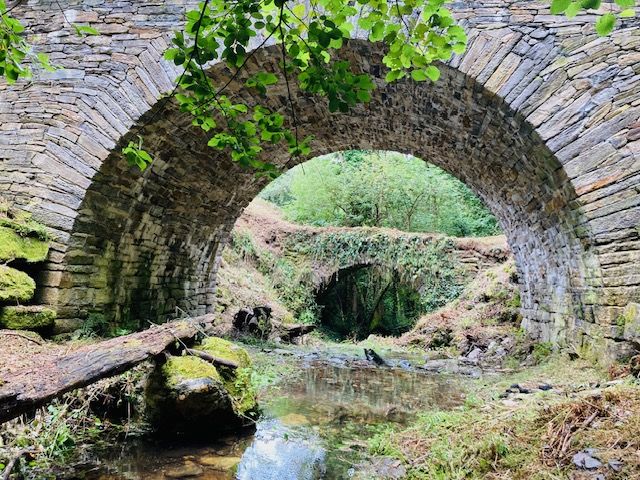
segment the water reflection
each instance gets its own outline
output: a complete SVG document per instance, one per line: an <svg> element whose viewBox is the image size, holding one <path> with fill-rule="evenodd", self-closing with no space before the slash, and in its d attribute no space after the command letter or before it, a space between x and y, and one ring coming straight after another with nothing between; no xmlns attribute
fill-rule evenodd
<svg viewBox="0 0 640 480"><path fill-rule="evenodd" d="M284 426L279 419L271 419L259 423L253 442L244 453L238 466L237 475L238 480L313 480L322 478L325 473L325 450L322 446L322 441L315 433L304 431L297 432Z"/></svg>
<svg viewBox="0 0 640 480"><path fill-rule="evenodd" d="M356 367L321 361L312 361L302 369L298 378L276 390L264 392L260 401L265 413L254 434L237 435L199 445L161 445L145 442L131 443L117 455L112 454L100 460L108 467L77 478L97 479L158 480L177 478L191 478L201 480L288 480L347 479L358 469L353 467L366 456L368 439L385 425L409 422L418 411L435 407L448 408L461 404L463 399L459 388L447 378L399 368L375 368L364 365Z"/></svg>

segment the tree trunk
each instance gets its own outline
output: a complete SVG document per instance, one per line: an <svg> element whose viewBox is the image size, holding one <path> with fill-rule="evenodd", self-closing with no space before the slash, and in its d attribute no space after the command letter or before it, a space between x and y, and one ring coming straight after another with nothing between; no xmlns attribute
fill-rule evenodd
<svg viewBox="0 0 640 480"><path fill-rule="evenodd" d="M99 380L121 373L150 358L156 357L176 342L183 343L192 343L199 332L214 321L213 314L190 319L180 320L152 327L147 330L82 347L65 355L53 356L49 354L50 358L33 358L34 367L14 372L0 370L0 423L11 419L42 406L69 391L86 386Z"/></svg>

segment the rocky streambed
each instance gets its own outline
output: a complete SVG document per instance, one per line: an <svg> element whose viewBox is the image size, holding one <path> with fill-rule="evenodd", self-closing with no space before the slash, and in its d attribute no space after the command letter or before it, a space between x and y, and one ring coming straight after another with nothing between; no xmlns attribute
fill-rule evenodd
<svg viewBox="0 0 640 480"><path fill-rule="evenodd" d="M460 377L435 374L413 366L422 362L407 356L392 356L385 358L386 365L380 366L363 358L364 354L336 352L317 353L299 349L275 349L252 353L255 363L270 362L269 373L272 379L258 392L262 415L252 427L219 436L216 430L197 438L186 435L170 439L144 436L88 455L86 464L75 469L73 478L100 480L192 478L196 479L285 480L361 478L402 478L405 474L403 466L398 461L382 457L375 458L369 455L369 441L380 431L390 427L408 425L421 410L454 408L464 402L464 394L460 386Z"/></svg>

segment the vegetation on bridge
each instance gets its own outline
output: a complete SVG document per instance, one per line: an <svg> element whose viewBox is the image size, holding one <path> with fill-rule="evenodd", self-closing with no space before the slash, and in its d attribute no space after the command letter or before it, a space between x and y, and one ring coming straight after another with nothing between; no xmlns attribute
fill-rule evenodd
<svg viewBox="0 0 640 480"><path fill-rule="evenodd" d="M175 97L183 110L193 115L193 122L210 135L209 147L229 151L233 160L271 176L278 175L278 168L260 157L266 145L285 143L292 159L311 154L311 137L298 138L296 99L292 92L294 88L326 99L330 111L346 112L357 104L368 102L375 85L370 75L364 72L352 72L348 61L337 59L340 48L357 32L373 42L381 42L387 47L383 62L388 71L385 80L389 83L408 76L418 82L427 80L438 81L440 74L437 64L465 51L468 37L448 8L446 0L408 0L392 2L376 0L359 0L355 3L341 0L314 0L308 3L283 0L245 0L234 2L203 0L199 7L186 13L186 27L176 33L164 57L184 69L169 97ZM11 13L20 3L8 8L5 0L0 0L0 75L11 83L31 76L30 63L48 70L54 69L47 55L34 52L24 37L25 27ZM244 79L243 70L255 52L254 38L259 38L258 49L273 41L279 46L280 60L275 71L266 69ZM619 8L617 13L610 11L599 17L595 26L598 35L608 35L614 27L618 17L635 16L635 0L614 0ZM602 0L551 0L551 12L573 17L583 10L598 10ZM143 139L131 142L122 150L126 160L144 170L152 161L152 155L143 148ZM274 111L262 100L276 87L284 84L290 110L285 113ZM227 88L235 80L242 81L245 88L257 94L251 102L232 101ZM223 61L232 73L229 79L213 79L205 73L211 61ZM61 6L56 3L64 20L78 36L95 35L99 32L90 25L78 25L70 22Z"/></svg>

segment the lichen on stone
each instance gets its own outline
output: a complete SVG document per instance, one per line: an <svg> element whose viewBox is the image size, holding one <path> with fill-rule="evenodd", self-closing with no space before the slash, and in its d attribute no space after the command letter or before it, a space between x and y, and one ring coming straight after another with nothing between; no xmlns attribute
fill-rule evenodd
<svg viewBox="0 0 640 480"><path fill-rule="evenodd" d="M0 265L0 302L24 302L30 300L34 295L36 286L35 282L30 276L23 272L4 265Z"/></svg>
<svg viewBox="0 0 640 480"><path fill-rule="evenodd" d="M23 259L30 263L39 262L44 261L47 257L49 246L48 242L40 239L28 236L23 236L13 229L5 226L0 226L0 261L6 262L18 259Z"/></svg>
<svg viewBox="0 0 640 480"><path fill-rule="evenodd" d="M0 326L10 329L17 330L40 330L50 328L53 326L56 316L56 312L50 308L39 306L6 306L0 309Z"/></svg>

